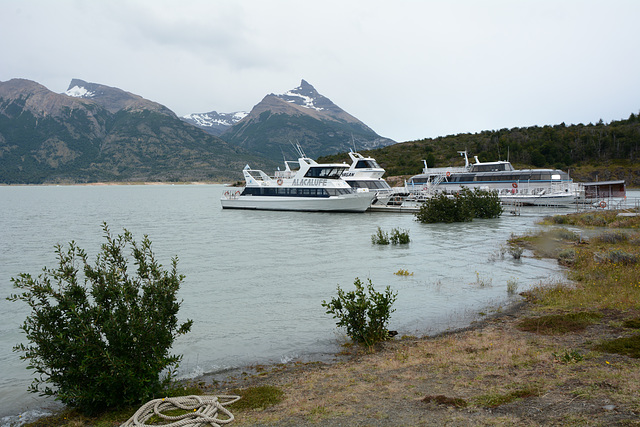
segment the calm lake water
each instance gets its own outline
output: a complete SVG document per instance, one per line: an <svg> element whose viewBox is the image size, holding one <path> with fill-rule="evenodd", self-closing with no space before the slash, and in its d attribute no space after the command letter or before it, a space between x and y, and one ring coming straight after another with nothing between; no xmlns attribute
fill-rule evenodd
<svg viewBox="0 0 640 427"><path fill-rule="evenodd" d="M0 187L0 366L0 416L14 415L50 404L25 391L32 377L11 347L25 339L18 328L28 313L26 305L4 300L13 291L10 279L22 272L38 275L44 266L55 267L57 262L53 246L74 241L94 259L103 240L101 225L105 220L115 235L127 228L139 241L145 233L150 237L156 257L167 267L172 256L179 256L179 272L187 276L179 293L183 301L180 317L194 320L192 331L175 342L174 351L184 356L179 375L189 377L253 364L325 359L338 350L345 337L320 304L335 295L337 284L349 291L355 278L370 278L378 291L388 285L399 294L389 327L402 334L425 335L463 326L510 301L506 282L517 281L519 292L542 281L561 280L561 269L553 262L526 257L521 260L496 255L511 233L523 233L537 227L535 221L552 211L537 208L523 209L520 217L506 213L496 220L476 220L470 223L425 225L416 222L412 214L367 213L361 214L280 212L221 210L219 199L225 187L218 185L127 185L121 186L36 186ZM380 246L371 244L371 237L379 227L388 232L393 228L408 230L412 243L402 246ZM393 274L402 268L414 274L405 277Z"/></svg>

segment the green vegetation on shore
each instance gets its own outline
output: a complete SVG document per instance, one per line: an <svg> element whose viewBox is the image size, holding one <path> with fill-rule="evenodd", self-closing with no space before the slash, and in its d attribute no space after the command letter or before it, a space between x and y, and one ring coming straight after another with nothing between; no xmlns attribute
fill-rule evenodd
<svg viewBox="0 0 640 427"><path fill-rule="evenodd" d="M242 388L235 384L228 390L224 384L202 385L206 394L225 394L234 390L251 396L251 390L267 385L268 404L248 405L247 409L229 407L236 417L235 425L317 425L341 422L347 424L410 425L427 417L433 424L484 425L635 425L640 408L636 388L640 378L640 235L634 228L640 218L627 223L604 220L608 212L587 213L603 221L589 220L609 227L592 228L583 232L561 228L558 224L578 224L585 213L547 218L549 226L539 233L512 237L508 245L524 249L523 257L553 258L567 267L567 283L543 283L523 293L526 301L516 316L495 317L478 327L430 338L391 340L380 346L377 353L357 353L351 361L320 367L314 364L303 365L298 375L285 373L280 365L250 377ZM108 418L73 420L72 413L31 425L114 425L127 419L137 408L132 408L130 413L110 414Z"/></svg>
<svg viewBox="0 0 640 427"><path fill-rule="evenodd" d="M415 175L421 172L424 158L430 167L463 166L464 162L457 151L467 150L470 156L478 156L481 161L492 161L508 159L518 168L555 168L567 170L576 181L584 182L623 179L632 187L640 187L640 116L632 113L627 120L613 121L607 124L600 121L596 124L548 125L495 130L453 135L410 141L378 149L362 151L362 155L372 155L386 171L386 177ZM349 161L347 154L320 157L320 161Z"/></svg>

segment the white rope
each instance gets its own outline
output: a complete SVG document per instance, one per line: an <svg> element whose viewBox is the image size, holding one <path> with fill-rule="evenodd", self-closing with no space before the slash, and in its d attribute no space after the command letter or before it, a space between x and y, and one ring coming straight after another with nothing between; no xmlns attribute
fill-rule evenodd
<svg viewBox="0 0 640 427"><path fill-rule="evenodd" d="M126 422L120 427L137 427L157 425L161 425L165 427L203 427L208 425L214 427L221 427L221 425L231 423L234 419L233 414L223 406L239 401L240 396L202 396L192 395L170 398L156 399L148 402L144 405ZM171 416L163 413L171 410L182 410L187 412L182 415ZM154 416L158 416L160 424L146 424L144 423ZM222 419L218 418L220 412L226 417ZM220 403L219 399L225 399L226 401Z"/></svg>

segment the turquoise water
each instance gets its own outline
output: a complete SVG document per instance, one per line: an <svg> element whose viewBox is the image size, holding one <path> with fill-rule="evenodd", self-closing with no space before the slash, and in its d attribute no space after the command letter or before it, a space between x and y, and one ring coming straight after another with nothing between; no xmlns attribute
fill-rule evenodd
<svg viewBox="0 0 640 427"><path fill-rule="evenodd" d="M519 292L541 281L559 280L562 270L552 261L497 256L511 233L523 233L536 227L535 221L551 211L534 208L493 220L478 220L463 224L418 224L412 214L367 213L361 214L221 210L219 199L225 187L218 185L166 185L126 186L52 186L0 187L0 294L4 297L12 292L10 278L22 272L37 275L43 267L57 265L53 246L73 240L94 259L103 240L101 225L105 220L115 234L126 228L139 240L147 233L157 257L167 267L172 256L179 256L178 271L187 276L179 293L183 301L180 316L194 320L192 332L176 341L174 351L184 355L180 376L189 377L252 364L322 359L339 350L345 334L335 328L335 321L325 314L320 302L334 297L337 285L349 290L355 278L370 279L378 290L388 285L399 294L389 327L402 334L425 335L463 326L481 317L480 312L488 312L509 302L507 281L517 281ZM0 300L0 416L17 414L49 404L26 392L31 376L12 348L24 338L18 328L28 313L26 305ZM396 228L408 230L412 242L404 246L377 246L370 241L379 226L386 231ZM414 274L404 277L393 274L402 268Z"/></svg>

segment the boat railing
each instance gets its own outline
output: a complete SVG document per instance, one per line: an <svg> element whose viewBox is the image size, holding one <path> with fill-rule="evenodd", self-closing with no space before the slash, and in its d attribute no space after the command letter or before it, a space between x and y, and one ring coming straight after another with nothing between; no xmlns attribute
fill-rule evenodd
<svg viewBox="0 0 640 427"><path fill-rule="evenodd" d="M232 188L232 189L224 191L222 196L228 200L234 200L238 198L242 193L242 189L240 188Z"/></svg>

